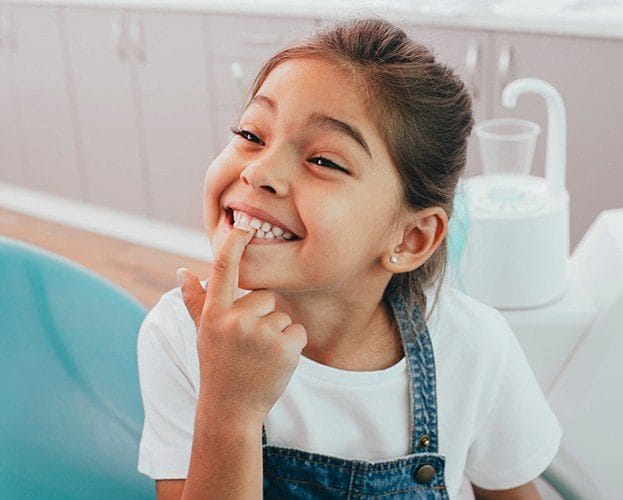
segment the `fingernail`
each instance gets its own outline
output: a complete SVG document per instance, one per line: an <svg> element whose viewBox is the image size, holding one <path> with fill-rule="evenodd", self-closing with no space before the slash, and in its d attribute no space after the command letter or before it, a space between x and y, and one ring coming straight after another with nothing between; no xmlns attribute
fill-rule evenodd
<svg viewBox="0 0 623 500"><path fill-rule="evenodd" d="M182 268L181 268L177 270L176 273L178 281L181 285L182 283L183 285L184 279Z"/></svg>

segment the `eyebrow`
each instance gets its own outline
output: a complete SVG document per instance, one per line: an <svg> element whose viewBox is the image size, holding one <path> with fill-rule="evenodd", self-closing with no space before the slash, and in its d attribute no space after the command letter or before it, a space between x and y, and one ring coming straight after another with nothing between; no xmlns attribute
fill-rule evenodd
<svg viewBox="0 0 623 500"><path fill-rule="evenodd" d="M313 112L308 116L307 126L314 127L327 131L333 131L349 137L355 141L365 152L372 160L372 155L369 146L358 129L342 121L321 113ZM273 99L261 94L256 94L247 105L245 110L249 108L252 104L258 104L268 109L274 114L278 113L277 104Z"/></svg>

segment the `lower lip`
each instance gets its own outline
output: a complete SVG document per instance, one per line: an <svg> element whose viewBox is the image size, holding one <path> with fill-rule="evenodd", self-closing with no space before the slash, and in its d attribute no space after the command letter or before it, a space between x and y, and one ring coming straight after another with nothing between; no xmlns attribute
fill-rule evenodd
<svg viewBox="0 0 623 500"><path fill-rule="evenodd" d="M249 243L249 245L253 244L260 245L271 245L289 243L293 243L299 240L289 240L281 238L282 239L272 238L257 238L254 236ZM230 215L226 213L226 222L227 226L230 231L234 229L230 221Z"/></svg>

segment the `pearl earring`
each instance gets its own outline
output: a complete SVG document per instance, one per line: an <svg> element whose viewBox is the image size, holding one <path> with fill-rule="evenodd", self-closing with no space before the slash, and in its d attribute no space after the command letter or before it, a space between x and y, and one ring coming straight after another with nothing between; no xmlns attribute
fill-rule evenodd
<svg viewBox="0 0 623 500"><path fill-rule="evenodd" d="M395 263L394 264L398 262L398 258L395 256L391 256L390 261L391 263Z"/></svg>

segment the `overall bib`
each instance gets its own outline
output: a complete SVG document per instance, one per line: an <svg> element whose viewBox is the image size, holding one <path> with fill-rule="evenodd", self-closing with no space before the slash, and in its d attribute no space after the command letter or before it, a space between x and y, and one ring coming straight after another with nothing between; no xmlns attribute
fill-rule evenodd
<svg viewBox="0 0 623 500"><path fill-rule="evenodd" d="M290 448L268 445L264 425L262 429L263 457L263 498L267 500L292 498L303 499L345 499L358 498L409 499L448 499L444 476L445 457L438 453L438 437L435 368L432 346L428 331L419 307L410 310L402 298L394 295L389 301L403 341L409 379L411 454L390 460L374 462L347 459Z"/></svg>

